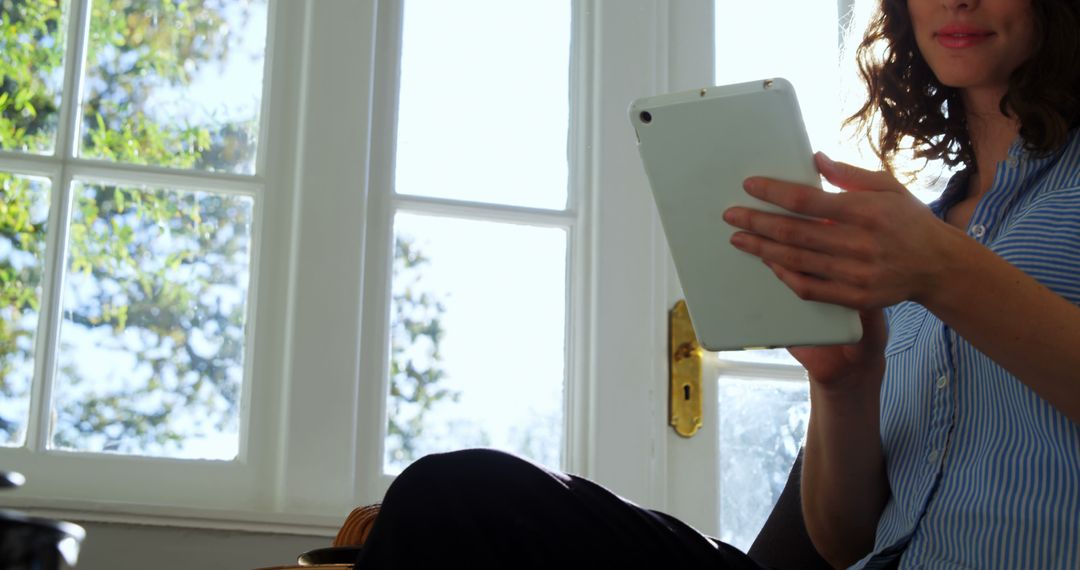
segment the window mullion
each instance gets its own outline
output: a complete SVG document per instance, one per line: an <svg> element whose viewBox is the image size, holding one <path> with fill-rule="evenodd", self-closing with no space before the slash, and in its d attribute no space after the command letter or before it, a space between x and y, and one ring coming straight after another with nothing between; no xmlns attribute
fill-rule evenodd
<svg viewBox="0 0 1080 570"><path fill-rule="evenodd" d="M376 55L373 37L377 12L374 3L338 2L310 2L303 59L307 76L303 86L301 120L297 136L300 175L296 185L296 226L299 230L290 255L293 278L289 291L287 384L283 397L284 415L291 420L281 448L281 504L283 509L331 513L355 502L357 441L371 436L358 428L360 360L355 353L360 344L365 225L358 222L367 210L368 155L370 144L372 68ZM341 451L327 454L328 444ZM342 106L343 93L350 104Z"/></svg>
<svg viewBox="0 0 1080 570"><path fill-rule="evenodd" d="M26 445L31 450L47 450L50 435L52 394L56 363L66 243L70 209L70 176L66 164L74 154L82 79L82 68L90 21L90 0L72 0L67 16L65 68L54 163L60 167L51 175L50 212L46 241L46 265L43 281L41 309L35 343L35 371L32 386Z"/></svg>
<svg viewBox="0 0 1080 570"><path fill-rule="evenodd" d="M371 151L364 276L364 309L360 349L361 371L361 401L368 402L359 415L363 437L358 441L356 496L363 501L379 500L393 478L382 473L387 425L386 400L390 352L388 332L392 267L393 222L396 211L394 196L395 151L397 138L398 103L403 27L403 2L399 0L384 0L379 2L374 70L375 82L373 101L372 139L385 142L371 147Z"/></svg>
<svg viewBox="0 0 1080 570"><path fill-rule="evenodd" d="M280 1L268 0L267 31L267 40L265 49L264 72L260 103L258 134L256 145L255 175L260 178L265 176L269 162L268 156L270 145L269 141L273 131L272 110L276 104L273 98L274 91L271 87L275 80L273 71L277 66L276 57L288 57L281 53L277 45L282 40L274 33L278 25L280 15L287 10Z"/></svg>
<svg viewBox="0 0 1080 570"><path fill-rule="evenodd" d="M766 380L777 380L801 382L805 382L806 378L805 368L797 365L772 363L757 363L729 360L715 357L714 365L719 376L733 376Z"/></svg>
<svg viewBox="0 0 1080 570"><path fill-rule="evenodd" d="M595 130L590 179L590 261L592 276L587 305L591 315L590 337L588 425L589 442L584 473L633 501L664 508L665 467L655 460L666 454L666 428L660 419L665 412L666 399L657 398L656 381L664 376L666 269L659 225L647 182L639 168L627 167L640 162L632 131L627 128L626 104L634 98L666 89L669 12L674 3L639 0L623 3L592 2L596 23L593 86L595 116L589 120ZM639 442L633 446L624 445L628 441Z"/></svg>
<svg viewBox="0 0 1080 570"><path fill-rule="evenodd" d="M69 159L75 157L78 123L81 117L81 94L84 77L84 60L89 38L89 29L91 17L91 0L72 0L69 5L64 78L60 110L61 118L58 127L58 143L55 156L65 162Z"/></svg>
<svg viewBox="0 0 1080 570"><path fill-rule="evenodd" d="M41 307L35 345L35 372L32 386L30 416L27 429L27 448L38 451L47 449L52 418L51 405L57 355L59 324L62 312L61 308L67 229L70 217L70 196L67 190L71 180L62 167L51 179L50 213L46 239L46 258L43 282Z"/></svg>
<svg viewBox="0 0 1080 570"><path fill-rule="evenodd" d="M0 153L0 170L26 175L35 175L52 179L59 176L59 162L49 157L43 157L35 155L9 152Z"/></svg>
<svg viewBox="0 0 1080 570"><path fill-rule="evenodd" d="M434 198L399 195L393 195L394 212L402 211L485 221L493 221L529 225L568 227L578 217L574 210L549 210L496 204L471 202Z"/></svg>
<svg viewBox="0 0 1080 570"><path fill-rule="evenodd" d="M141 187L164 187L209 192L217 194L257 196L262 195L265 184L264 180L257 177L220 173L178 170L161 167L106 162L90 159L75 159L64 162L64 172L69 178L78 179L88 178L98 182Z"/></svg>

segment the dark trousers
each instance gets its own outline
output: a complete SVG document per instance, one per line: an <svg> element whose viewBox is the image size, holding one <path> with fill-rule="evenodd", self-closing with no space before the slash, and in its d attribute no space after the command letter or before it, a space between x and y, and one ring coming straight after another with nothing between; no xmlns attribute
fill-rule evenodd
<svg viewBox="0 0 1080 570"><path fill-rule="evenodd" d="M634 505L589 480L554 472L512 455L492 450L468 450L424 457L405 470L389 488L373 528L358 561L357 570L423 568L649 568L761 570L759 566L736 548L713 540L672 517Z"/></svg>

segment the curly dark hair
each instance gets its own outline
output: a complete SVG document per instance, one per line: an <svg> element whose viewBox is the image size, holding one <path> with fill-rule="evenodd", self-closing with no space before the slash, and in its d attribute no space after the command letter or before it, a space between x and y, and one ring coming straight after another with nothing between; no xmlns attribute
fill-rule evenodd
<svg viewBox="0 0 1080 570"><path fill-rule="evenodd" d="M897 153L908 148L904 139L910 136L910 149L916 159L939 160L950 166L973 166L975 158L967 128L963 100L958 89L941 84L919 52L909 16L906 0L881 0L880 9L873 19L856 51L859 72L868 91L868 99L859 110L846 120L864 133L884 165L889 169ZM1032 0L1036 42L1032 55L1010 75L1007 92L998 106L1003 114L1017 118L1021 126L1020 133L1029 150L1041 154L1050 153L1064 144L1069 131L1080 125L1080 0Z"/></svg>

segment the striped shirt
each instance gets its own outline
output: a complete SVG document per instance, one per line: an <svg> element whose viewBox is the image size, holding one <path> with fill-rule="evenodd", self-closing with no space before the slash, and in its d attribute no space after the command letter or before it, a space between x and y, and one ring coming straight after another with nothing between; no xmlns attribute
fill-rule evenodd
<svg viewBox="0 0 1080 570"><path fill-rule="evenodd" d="M925 568L1080 569L1080 427L920 305L906 301L888 309L889 339L886 350L886 371L881 393L881 435L891 496L878 522L874 551L852 568ZM967 234L1072 303L1080 306L1080 134L1074 130L1065 146L1051 156L1035 156L1025 151L1020 140L1011 147L1007 160L999 164L993 185L980 201L970 221ZM942 219L950 206L963 198L968 177L963 172L954 176L941 198L930 207ZM1038 322L1017 322L1016 327L1039 327Z"/></svg>

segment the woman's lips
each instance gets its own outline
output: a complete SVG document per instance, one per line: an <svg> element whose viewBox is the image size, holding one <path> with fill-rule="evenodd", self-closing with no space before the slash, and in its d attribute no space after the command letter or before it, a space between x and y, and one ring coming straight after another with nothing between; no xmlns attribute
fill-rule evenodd
<svg viewBox="0 0 1080 570"><path fill-rule="evenodd" d="M956 49L971 47L982 43L988 40L993 34L993 32L972 26L957 24L949 24L936 31L934 35L935 40L941 45L947 48Z"/></svg>

